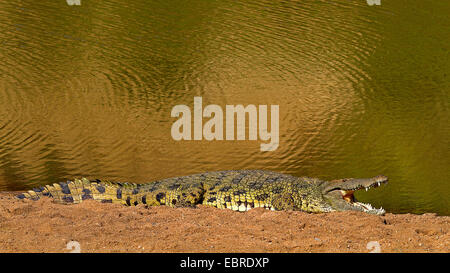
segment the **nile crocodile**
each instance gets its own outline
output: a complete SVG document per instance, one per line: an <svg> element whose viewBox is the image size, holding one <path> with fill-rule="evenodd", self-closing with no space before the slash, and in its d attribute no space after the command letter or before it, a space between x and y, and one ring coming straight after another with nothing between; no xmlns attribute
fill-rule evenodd
<svg viewBox="0 0 450 273"><path fill-rule="evenodd" d="M344 179L329 181L324 181L316 178L298 177L268 171L256 170L241 170L237 171L219 171L165 179L144 184L124 183L99 180L89 180L85 178L43 186L18 195L17 198L37 200L43 196L53 197L56 202L66 204L80 203L84 200L93 199L105 203L116 203L123 204L128 206L142 204L149 206L194 207L199 204L238 211L246 211L252 208L260 207L273 210L296 210L316 213L349 210L361 211L374 214L384 214L385 210L373 208L370 204L366 204L356 201L353 195L354 191L379 186L389 180L385 176L363 179Z"/></svg>

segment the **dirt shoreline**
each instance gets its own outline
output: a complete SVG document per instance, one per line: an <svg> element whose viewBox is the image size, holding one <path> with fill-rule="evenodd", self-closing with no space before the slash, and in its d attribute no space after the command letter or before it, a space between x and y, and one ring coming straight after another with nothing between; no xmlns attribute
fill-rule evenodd
<svg viewBox="0 0 450 273"><path fill-rule="evenodd" d="M450 217L431 214L418 215L406 214L389 214L378 216L355 212L342 212L323 214L312 214L291 211L277 212L260 209L255 209L242 213L200 206L196 209L160 207L126 207L114 204L102 204L91 200L77 205L62 205L53 203L47 198L37 201L16 200L11 193L0 193L0 252L71 252L66 248L69 241L79 242L81 252L369 252L377 249L378 244L380 252L442 252L449 253L450 243Z"/></svg>

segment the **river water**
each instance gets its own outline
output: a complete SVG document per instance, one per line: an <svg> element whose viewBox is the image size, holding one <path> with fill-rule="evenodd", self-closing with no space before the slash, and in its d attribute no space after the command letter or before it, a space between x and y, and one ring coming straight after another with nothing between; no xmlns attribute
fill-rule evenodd
<svg viewBox="0 0 450 273"><path fill-rule="evenodd" d="M299 1L171 0L151 1L135 0L81 1L81 5L68 5L65 0L51 1L11 1L0 1L0 190L20 190L82 176L134 182L140 182L207 171L234 169L266 169L294 175L334 179L346 177L369 177L382 174L390 178L389 185L357 194L358 199L396 213L436 213L449 216L450 173L450 1L381 1L381 5L369 6L365 0L339 1L311 0ZM242 140L238 141L175 141L171 135L171 128L176 119L170 116L174 105L185 104L192 108L195 96L202 97L203 105L216 104L225 109L225 105L279 105L279 147L273 152L260 151L261 141Z"/></svg>

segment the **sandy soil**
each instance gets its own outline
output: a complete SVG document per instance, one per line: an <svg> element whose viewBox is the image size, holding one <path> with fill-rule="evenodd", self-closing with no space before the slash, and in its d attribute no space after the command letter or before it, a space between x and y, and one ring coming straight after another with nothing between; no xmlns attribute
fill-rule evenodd
<svg viewBox="0 0 450 273"><path fill-rule="evenodd" d="M196 209L160 207L145 208L144 206L126 207L114 204L103 204L93 201L89 201L76 205L53 204L50 199L35 201L14 200L12 193L0 193L0 252L70 252L66 247L68 242L77 241L80 245L81 252L367 252L377 250L377 243L381 252L444 252L449 253L450 239L449 229L450 217L431 214L419 215L410 214L377 216L356 212L345 212L322 214L309 214L301 212L277 212L260 209L256 209L243 213L200 206ZM368 244L373 246L369 251Z"/></svg>

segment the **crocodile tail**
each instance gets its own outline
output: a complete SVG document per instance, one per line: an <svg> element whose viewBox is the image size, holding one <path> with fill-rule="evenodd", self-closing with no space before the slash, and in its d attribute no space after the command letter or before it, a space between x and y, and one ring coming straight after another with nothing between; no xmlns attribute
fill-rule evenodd
<svg viewBox="0 0 450 273"><path fill-rule="evenodd" d="M56 203L67 204L75 204L83 202L81 201L92 199L104 203L116 203L129 206L133 205L144 204L156 205L157 202L152 202L154 198L149 196L149 202L147 202L147 191L140 187L143 185L131 183L124 183L94 180L89 180L85 178L70 181L57 183L40 187L23 193L16 196L19 199L24 199L39 200L41 197L46 196L53 198Z"/></svg>
<svg viewBox="0 0 450 273"><path fill-rule="evenodd" d="M116 192L116 188L120 186L116 183L108 182L102 182L99 180L89 180L85 178L70 181L57 183L40 187L18 195L16 197L20 199L30 199L35 201L40 199L41 197L46 196L53 198L55 202L63 204L75 204L80 203L84 200L93 199L102 202L112 203L113 199L122 203L122 201L112 197L111 192Z"/></svg>

